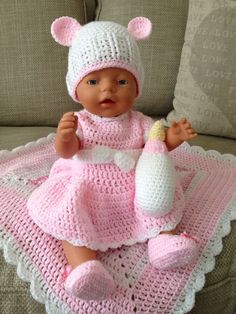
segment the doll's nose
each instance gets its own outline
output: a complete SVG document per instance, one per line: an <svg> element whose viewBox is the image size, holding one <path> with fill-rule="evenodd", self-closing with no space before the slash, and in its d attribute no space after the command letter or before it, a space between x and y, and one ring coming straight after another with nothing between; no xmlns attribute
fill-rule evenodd
<svg viewBox="0 0 236 314"><path fill-rule="evenodd" d="M108 80L104 80L101 85L101 91L104 92L114 92L116 88L116 87L113 81Z"/></svg>

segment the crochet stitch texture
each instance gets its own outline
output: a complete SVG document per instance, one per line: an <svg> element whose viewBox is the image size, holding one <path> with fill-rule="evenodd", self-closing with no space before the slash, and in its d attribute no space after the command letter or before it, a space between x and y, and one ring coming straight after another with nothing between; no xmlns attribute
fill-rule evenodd
<svg viewBox="0 0 236 314"><path fill-rule="evenodd" d="M46 138L29 144L25 147L20 147L11 152L6 151L0 152L0 246L4 251L6 261L17 266L17 273L23 279L31 282L30 292L38 302L45 303L47 313L67 314L75 313L80 314L89 313L98 314L102 313L127 314L134 313L181 314L189 312L194 305L195 293L203 288L205 280L205 274L213 270L215 263L214 256L220 253L222 249L222 238L230 232L230 220L236 219L236 157L229 155L221 155L215 151L206 152L199 147L190 148L188 144L183 145L171 153L177 170L180 175L186 201L186 205L182 221L179 226L179 232L184 231L200 239L200 248L198 257L193 265L173 271L158 271L150 265L147 255L147 243L138 244L128 247L124 246L118 249L99 254L98 258L114 278L117 284L116 294L112 298L99 302L92 301L85 302L66 294L63 284L59 280L59 275L66 264L66 260L59 242L39 229L29 216L26 205L27 200L32 191L45 181L48 176L51 167L57 158L53 149L54 134Z"/></svg>
<svg viewBox="0 0 236 314"><path fill-rule="evenodd" d="M66 77L68 91L73 100L78 102L76 94L76 88L80 81L88 74L94 71L107 68L122 68L132 73L136 80L138 89L138 95L141 95L142 86L144 79L144 71L140 55L139 49L135 40L144 39L150 34L151 28L151 22L147 19L143 17L139 17L131 20L127 28L119 24L112 22L92 22L82 26L74 19L69 17L62 17L55 20L52 25L51 32L54 38L58 43L69 47L68 64L68 71Z"/></svg>
<svg viewBox="0 0 236 314"><path fill-rule="evenodd" d="M174 195L176 190L176 185L178 185L178 180L176 176L176 173L173 162L168 152L165 142L165 131L164 127L160 121L156 121L153 125L148 136L148 140L138 161L135 172L135 203L142 212L150 216L157 217L163 216L171 211L173 204Z"/></svg>
<svg viewBox="0 0 236 314"><path fill-rule="evenodd" d="M118 117L110 118L101 118L84 110L77 113L79 120L78 134L80 139L81 147L74 159L59 159L52 167L49 178L37 189L31 195L28 202L29 214L40 228L57 239L64 239L75 245L86 246L95 250L105 250L144 241L159 234L161 231L174 229L181 219L184 205L184 200L181 187L178 187L175 194L173 208L165 215L159 218L149 217L143 213L134 205L135 183L135 163L132 169L124 170L127 160L132 159L132 149L140 154L145 142L144 136L153 123L152 119L139 112L131 111ZM105 154L103 150L95 150L98 145L104 145L116 151L112 160ZM84 150L90 150L95 152L95 156L90 156L91 160L84 162L80 157ZM99 164L98 158L102 158Z"/></svg>

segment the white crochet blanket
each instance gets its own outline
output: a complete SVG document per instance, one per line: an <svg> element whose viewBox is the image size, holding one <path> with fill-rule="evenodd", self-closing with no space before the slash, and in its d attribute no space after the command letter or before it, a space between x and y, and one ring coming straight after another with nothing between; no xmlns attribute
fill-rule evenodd
<svg viewBox="0 0 236 314"><path fill-rule="evenodd" d="M84 302L67 295L58 277L66 262L59 242L47 235L37 228L28 215L26 207L26 201L31 192L42 182L46 179L52 164L57 158L54 152L53 145L54 134L11 151L1 151L0 156L0 246L3 250L7 262L16 265L18 275L24 280L30 281L32 295L38 301L44 303L48 313L122 313L126 314L135 313L159 313L163 314L186 313L194 306L195 293L203 288L205 275L213 269L215 257L222 249L222 238L230 232L230 221L236 218L236 157L229 155L221 155L215 151L205 151L198 147L190 147L187 143L171 153L178 171L182 178L182 184L185 194L187 207L182 221L179 227L180 231L186 231L195 234L201 241L199 257L194 265L170 271L156 271L148 262L146 243L137 244L132 246L124 246L119 249L111 250L99 255L100 260L104 263L113 276L118 285L116 294L109 299L99 302Z"/></svg>

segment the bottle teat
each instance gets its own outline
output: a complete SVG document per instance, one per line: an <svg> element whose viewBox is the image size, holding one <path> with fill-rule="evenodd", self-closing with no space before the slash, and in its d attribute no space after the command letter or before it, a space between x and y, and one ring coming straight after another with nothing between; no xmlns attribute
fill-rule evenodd
<svg viewBox="0 0 236 314"><path fill-rule="evenodd" d="M153 125L149 133L148 140L157 140L164 141L165 139L165 129L161 121L156 121Z"/></svg>

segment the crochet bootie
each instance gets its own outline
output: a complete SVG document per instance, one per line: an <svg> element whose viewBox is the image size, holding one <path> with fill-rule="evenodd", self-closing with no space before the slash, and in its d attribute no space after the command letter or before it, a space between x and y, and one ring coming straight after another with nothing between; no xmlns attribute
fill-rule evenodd
<svg viewBox="0 0 236 314"><path fill-rule="evenodd" d="M148 245L148 249L149 259L152 266L158 269L163 270L167 270L178 267L181 267L191 263L197 258L198 253L198 249L197 240L190 236L185 233L179 235L165 234L161 234L156 237L149 240Z"/></svg>
<svg viewBox="0 0 236 314"><path fill-rule="evenodd" d="M65 286L65 290L71 294L81 299L86 300L99 300L107 298L114 291L116 286L112 277L99 261L95 260L91 260L93 261L88 261L80 265L71 271L66 279L64 284Z"/></svg>

